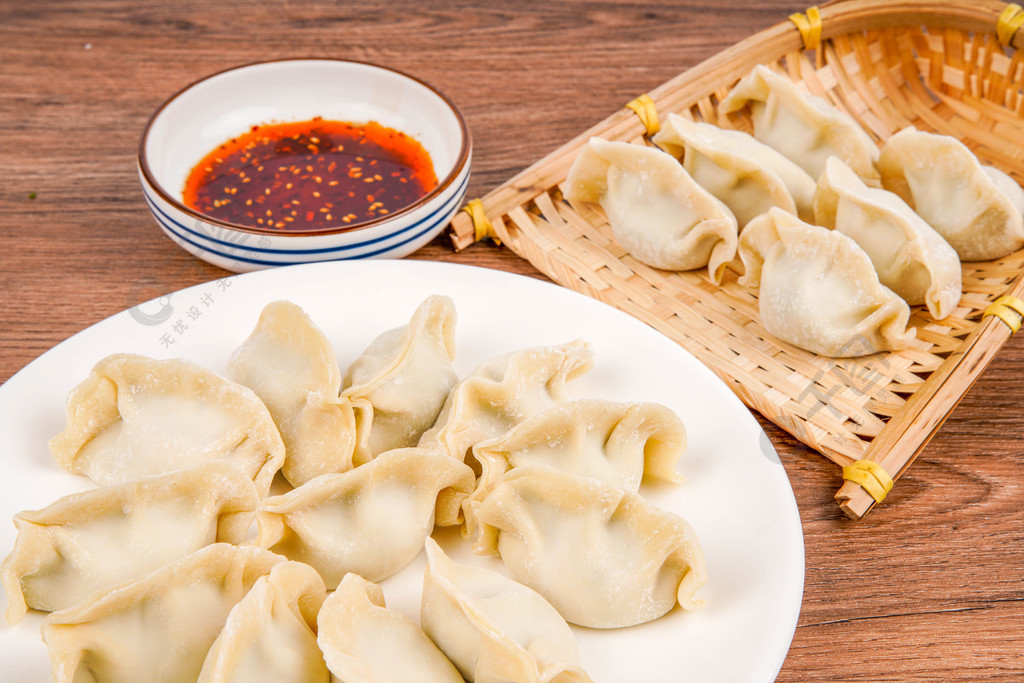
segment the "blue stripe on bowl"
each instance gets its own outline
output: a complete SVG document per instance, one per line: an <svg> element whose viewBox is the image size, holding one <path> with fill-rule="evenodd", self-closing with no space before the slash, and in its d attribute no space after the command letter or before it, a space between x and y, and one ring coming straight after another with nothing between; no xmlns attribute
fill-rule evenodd
<svg viewBox="0 0 1024 683"><path fill-rule="evenodd" d="M256 265L275 266L292 265L306 262L301 260L295 261L273 261L249 258L235 254L229 254L201 245L179 233L171 225L160 220L159 216L155 216L162 228L171 233L177 238L201 251L215 255L225 259L248 263ZM440 219L435 221L419 232L399 242L377 250L350 256L340 256L322 260L350 260L373 257L394 250L423 236L450 220L455 211L451 210L443 213L434 213L431 217L440 215ZM317 250L285 252L291 254L299 255L309 253L326 253L332 251L345 251L348 247L331 250ZM455 196L461 202L464 190Z"/></svg>
<svg viewBox="0 0 1024 683"><path fill-rule="evenodd" d="M351 250L376 244L413 230L439 213L450 211L452 203L460 204L468 183L470 173L467 173L455 194L438 209L419 221L393 233L361 242L333 247L300 250L296 249L278 249L250 246L218 239L198 232L177 221L160 208L149 196L148 189L144 187L144 198L153 215L161 225L168 228L182 239L199 248L216 253L221 253L207 247L199 245L184 236L182 231L197 238L225 246L242 249L249 252L273 254L317 254ZM169 228L169 224L176 226L179 230Z"/></svg>

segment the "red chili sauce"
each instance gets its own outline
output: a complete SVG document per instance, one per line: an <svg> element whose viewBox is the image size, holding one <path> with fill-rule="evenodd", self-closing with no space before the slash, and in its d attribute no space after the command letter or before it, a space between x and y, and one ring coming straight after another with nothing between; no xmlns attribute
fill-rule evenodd
<svg viewBox="0 0 1024 683"><path fill-rule="evenodd" d="M413 203L438 186L430 156L418 141L401 132L373 122L362 125L316 118L310 121L254 126L249 132L229 140L207 155L190 173L184 191L184 204L206 215L238 225L287 231L302 231L352 226L388 215Z"/></svg>

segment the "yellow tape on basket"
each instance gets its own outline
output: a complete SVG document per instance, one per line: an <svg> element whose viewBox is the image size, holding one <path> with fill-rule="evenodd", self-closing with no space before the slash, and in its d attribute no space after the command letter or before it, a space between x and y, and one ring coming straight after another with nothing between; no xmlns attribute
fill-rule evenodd
<svg viewBox="0 0 1024 683"><path fill-rule="evenodd" d="M498 245L502 244L496 233L493 225L487 217L483 207L482 201L478 198L470 200L462 209L471 217L474 228L474 241L478 242L490 238Z"/></svg>
<svg viewBox="0 0 1024 683"><path fill-rule="evenodd" d="M805 50L815 50L819 47L822 33L822 23L818 7L814 6L809 8L805 13L795 13L789 16L789 20L795 24L801 35Z"/></svg>
<svg viewBox="0 0 1024 683"><path fill-rule="evenodd" d="M881 502L894 485L891 477L878 463L867 460L858 460L849 466L843 467L843 478L858 484L867 491L876 502Z"/></svg>
<svg viewBox="0 0 1024 683"><path fill-rule="evenodd" d="M646 135L649 136L656 134L660 129L660 125L656 106L651 97L646 94L642 94L627 104L625 107L635 112L640 119L646 130Z"/></svg>
<svg viewBox="0 0 1024 683"><path fill-rule="evenodd" d="M1012 333L1016 333L1020 328L1024 319L1024 301L1018 298L1008 295L999 298L985 309L982 317L993 316L997 317L1001 320L1011 329Z"/></svg>
<svg viewBox="0 0 1024 683"><path fill-rule="evenodd" d="M1004 46L1009 47L1014 36L1024 23L1024 10L1020 5L1014 4L1009 4L1003 10L997 22L997 36L1000 43Z"/></svg>

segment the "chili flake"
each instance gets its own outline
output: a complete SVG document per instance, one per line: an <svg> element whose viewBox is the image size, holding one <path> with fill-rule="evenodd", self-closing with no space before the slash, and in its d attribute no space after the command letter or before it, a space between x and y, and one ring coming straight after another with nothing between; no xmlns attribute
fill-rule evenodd
<svg viewBox="0 0 1024 683"><path fill-rule="evenodd" d="M185 184L184 204L211 217L241 226L272 227L285 231L305 231L337 227L333 217L340 215L345 226L350 227L384 216L412 204L438 186L429 153L415 140L402 132L372 122L362 125L317 118L309 121L255 126L248 132L221 144L194 167ZM265 220L274 210L291 213L286 222ZM372 182L372 194L354 191ZM368 164L375 171L365 178L362 172Z"/></svg>

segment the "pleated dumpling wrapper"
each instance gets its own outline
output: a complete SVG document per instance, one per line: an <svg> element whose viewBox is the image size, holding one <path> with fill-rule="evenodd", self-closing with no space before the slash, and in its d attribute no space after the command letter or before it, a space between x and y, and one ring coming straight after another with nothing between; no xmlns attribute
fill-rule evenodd
<svg viewBox="0 0 1024 683"><path fill-rule="evenodd" d="M322 580L313 568L298 562L282 562L273 567L267 575L259 578L245 596L231 610L222 629L206 656L197 683L329 683L330 675L317 642L317 615L326 598L326 591Z"/></svg>
<svg viewBox="0 0 1024 683"><path fill-rule="evenodd" d="M758 65L734 87L719 105L719 110L725 114L738 111L749 105L754 129L754 137L773 148L798 165L814 179L819 178L829 157L836 156L843 160L869 185L879 186L879 177L873 163L879 158L878 146L850 115L836 108L824 99L802 92L792 80L764 65Z"/></svg>
<svg viewBox="0 0 1024 683"><path fill-rule="evenodd" d="M365 401L373 408L367 438L360 438L355 464L366 462L382 452L416 445L422 434L433 425L457 378L454 368L456 311L452 299L446 296L433 295L420 304L407 325L387 331L378 336L346 371L343 380L342 398L354 401Z"/></svg>
<svg viewBox="0 0 1024 683"><path fill-rule="evenodd" d="M684 167L695 181L728 206L736 218L741 229L752 219L774 206L808 220L813 220L813 200L815 181L804 170L777 151L743 131L723 129L707 123L696 122L670 112L659 131L652 139L654 143L677 159L681 159Z"/></svg>
<svg viewBox="0 0 1024 683"><path fill-rule="evenodd" d="M697 183L672 156L657 148L592 137L571 166L563 189L566 200L601 204L615 238L624 249L644 264L665 270L684 271L707 267L711 278L716 284L720 283L725 267L735 257L738 228L735 217L725 205Z"/></svg>
<svg viewBox="0 0 1024 683"><path fill-rule="evenodd" d="M41 632L49 652L54 683L134 683L141 680L150 683L175 683L198 678L209 650L224 627L231 609L245 596L256 581L286 559L259 548L218 543L107 591L98 592L71 608L51 613L44 620Z"/></svg>
<svg viewBox="0 0 1024 683"><path fill-rule="evenodd" d="M575 638L569 626L553 606L535 591L488 568L457 564L447 557L437 543L428 538L426 542L427 566L424 576L420 619L423 630L456 666L465 678L476 683L496 683L500 681L514 681L518 683L590 683L591 679L581 667Z"/></svg>
<svg viewBox="0 0 1024 683"><path fill-rule="evenodd" d="M260 494L265 496L284 459L286 450L268 409L251 390L186 360L158 360L131 354L115 354L97 362L89 377L72 390L67 402L67 424L65 430L48 443L56 462L69 471L85 475L101 485L111 485L146 476L182 469L215 459L225 459L239 464L253 479Z"/></svg>
<svg viewBox="0 0 1024 683"><path fill-rule="evenodd" d="M500 437L483 442L474 447L473 454L483 469L477 487L466 504L484 495L487 485L514 467L543 467L574 475L590 477L636 493L644 476L648 476L672 482L683 481L676 468L686 448L686 432L682 421L670 408L654 403L621 403L600 399L585 399L556 405L515 427Z"/></svg>
<svg viewBox="0 0 1024 683"><path fill-rule="evenodd" d="M974 154L960 141L950 137L907 128L892 136L884 145L878 165L884 187L900 196L927 222L946 239L964 261L980 261L1001 258L1024 247L1024 190L1011 178L996 169L982 165Z"/></svg>
<svg viewBox="0 0 1024 683"><path fill-rule="evenodd" d="M138 577L215 542L244 543L260 502L256 488L246 473L229 462L215 461L187 469L66 496L39 511L19 512L14 519L18 534L13 552L3 561L0 571L8 602L7 619L11 624L20 620L28 607L50 612L71 607L92 593Z"/></svg>
<svg viewBox="0 0 1024 683"><path fill-rule="evenodd" d="M869 257L852 239L841 233L805 223L781 210L773 209L749 224L740 241L740 253L745 269L741 284L759 289L759 313L765 329L779 339L811 352L833 357L850 357L906 348L915 337L916 330L907 328L910 312L908 304L880 282Z"/></svg>
<svg viewBox="0 0 1024 683"><path fill-rule="evenodd" d="M921 218L897 194L865 185L855 173L838 158L829 158L825 172L820 178L814 204L817 225L837 230L853 239L869 256L882 284L891 289L911 305L925 304L935 320L943 319L954 311L962 295L962 271L958 255L945 239Z"/></svg>
<svg viewBox="0 0 1024 683"><path fill-rule="evenodd" d="M514 579L542 594L568 622L592 628L620 628L653 621L678 605L687 610L699 609L704 603L694 595L708 580L702 547L691 525L677 515L658 509L639 495L588 477L580 477L540 468L514 468L491 484L482 499L466 506L467 521L474 530L474 552L498 554Z"/></svg>
<svg viewBox="0 0 1024 683"><path fill-rule="evenodd" d="M378 683L388 681L415 681L419 683L463 683L464 679L456 668L410 617L386 607L382 588L351 572L344 577L338 587L325 603L318 616L318 642L334 681L348 683Z"/></svg>
<svg viewBox="0 0 1024 683"><path fill-rule="evenodd" d="M473 446L482 441L500 436L519 423L567 399L566 383L592 368L593 350L584 341L575 341L555 346L527 348L501 355L484 362L453 388L434 426L424 434L419 443L421 447L445 454L459 461L466 461Z"/></svg>
<svg viewBox="0 0 1024 683"><path fill-rule="evenodd" d="M266 405L278 428L285 446L286 456L281 469L283 476L294 486L298 486L321 474L345 471L352 468L358 435L368 432L367 426L357 428L357 422L369 420L370 415L368 403L340 398L342 378L332 345L300 307L288 301L276 301L264 308L252 333L232 355L229 366L229 376L235 381L253 390Z"/></svg>
<svg viewBox="0 0 1024 683"><path fill-rule="evenodd" d="M285 494L264 499L260 507L258 544L290 559L310 564L320 573L329 589L334 589L347 572L357 573L372 581L383 580L404 568L422 549L424 539L433 531L435 525L455 525L461 504L473 489L475 477L469 466L445 455L414 447L386 452L371 461L345 473L323 475Z"/></svg>

